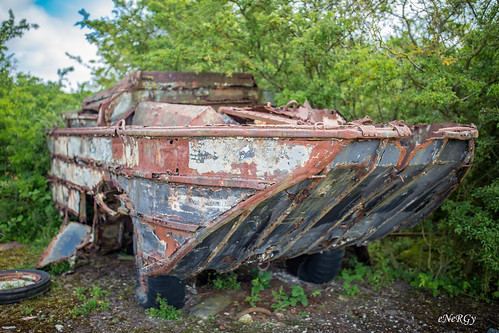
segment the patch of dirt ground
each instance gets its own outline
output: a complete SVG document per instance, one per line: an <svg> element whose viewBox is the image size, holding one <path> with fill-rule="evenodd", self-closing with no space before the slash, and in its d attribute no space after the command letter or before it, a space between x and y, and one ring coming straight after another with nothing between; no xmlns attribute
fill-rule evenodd
<svg viewBox="0 0 499 333"><path fill-rule="evenodd" d="M342 281L337 279L322 285L305 283L288 274L278 262L269 268L273 275L272 288L263 291L257 306L272 310L272 290L278 291L281 284L288 293L294 285L303 286L310 303L306 306L298 305L278 314L250 313L250 322L244 323L234 318L239 312L251 307L245 300L251 289L251 267L247 266L237 272L241 281L241 289L237 291L218 291L203 283L202 277L188 281L187 305L183 310L184 315L181 321L169 321L158 318L150 318L134 299L135 276L134 261L129 257L124 257L117 254L93 255L78 262L73 273L52 277L52 287L45 295L16 304L0 305L0 332L201 332L231 331L236 332L486 332L490 329L499 329L499 304L479 303L468 297L434 297L430 294L413 288L405 282L400 281L382 290L376 290L360 285L360 292L353 297L345 296ZM108 293L103 299L109 302L109 309L91 312L87 314L73 315L73 310L84 303L77 297L76 289L97 286ZM216 314L203 319L188 314L192 305L222 294L230 298L229 305ZM4 262L11 255L18 255L19 248L0 252ZM319 289L321 294L315 297L310 294Z"/></svg>

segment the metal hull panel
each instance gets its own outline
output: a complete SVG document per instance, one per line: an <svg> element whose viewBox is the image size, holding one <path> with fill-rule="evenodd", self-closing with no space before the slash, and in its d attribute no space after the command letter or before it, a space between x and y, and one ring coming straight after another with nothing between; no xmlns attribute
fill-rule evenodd
<svg viewBox="0 0 499 333"><path fill-rule="evenodd" d="M415 145L410 149L395 138L373 138L365 139L325 138L304 139L299 136L294 138L248 137L152 137L137 135L106 136L57 133L50 142L53 159L50 175L54 183L53 197L60 207L66 207L73 215L81 212L79 199L87 194L98 196L103 185L108 183L119 189L121 206L116 212L98 199L96 205L109 214L126 214L132 216L138 265L142 276L169 274L184 278L206 269L225 271L235 269L244 262L296 256L354 244L363 244L378 239L395 230L415 225L435 209L454 189L465 174L473 154L473 141L435 137ZM112 154L99 153L112 147Z"/></svg>

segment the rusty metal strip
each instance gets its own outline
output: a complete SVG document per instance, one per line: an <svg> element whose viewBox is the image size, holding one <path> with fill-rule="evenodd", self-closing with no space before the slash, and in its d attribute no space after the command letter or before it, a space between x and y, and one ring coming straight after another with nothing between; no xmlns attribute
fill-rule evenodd
<svg viewBox="0 0 499 333"><path fill-rule="evenodd" d="M288 209L277 219L271 222L263 231L258 237L258 238L254 245L255 249L259 248L263 242L267 239L276 228L276 227L280 225L284 219L292 213L301 202L298 201L302 198L297 198L300 196L296 196L296 198L292 202ZM321 178L317 178L307 187L307 197L313 190L322 180ZM250 251L247 257L243 261L247 260L254 254ZM339 151L331 157L330 162L338 155ZM288 243L294 243L292 240Z"/></svg>
<svg viewBox="0 0 499 333"><path fill-rule="evenodd" d="M410 154L405 154L403 159L401 160L399 165L397 165L397 174L401 174L404 170L410 163L418 152L424 149L435 141L437 140L441 140L441 138L432 138L427 140L423 143L416 146L408 153Z"/></svg>
<svg viewBox="0 0 499 333"><path fill-rule="evenodd" d="M229 187L245 188L258 190L262 190L274 183L269 181L260 180L244 179L224 178L218 177L194 176L173 175L161 174L158 179L167 182L187 184L208 186Z"/></svg>
<svg viewBox="0 0 499 333"><path fill-rule="evenodd" d="M64 212L65 215L68 213L69 213L74 216L78 216L78 213L62 203L56 201L54 204L58 210ZM67 221L66 215L65 217Z"/></svg>
<svg viewBox="0 0 499 333"><path fill-rule="evenodd" d="M89 194L93 194L93 190L91 189L87 186L81 186L65 179L59 178L53 175L46 175L46 177L50 182L63 185L71 189L73 189L77 190L81 192L85 192Z"/></svg>
<svg viewBox="0 0 499 333"><path fill-rule="evenodd" d="M400 132L391 127L384 127L371 129L366 137L361 128L362 125L343 125L335 127L302 125L292 127L285 125L267 125L263 126L200 126L178 127L147 127L127 126L126 129L118 129L114 127L96 128L78 128L56 129L50 134L54 136L65 135L88 136L110 136L119 135L153 137L260 137L283 138L305 138L309 139L320 138L354 139L371 138L401 138Z"/></svg>
<svg viewBox="0 0 499 333"><path fill-rule="evenodd" d="M149 179L156 179L168 183L175 183L208 186L232 187L262 190L275 183L271 181L256 179L227 178L203 176L173 175L168 173L160 174L140 169L122 167L116 164L106 165L104 166L102 162L91 159L78 157L74 159L67 156L51 153L50 156L54 159L58 159L68 163L76 164L80 167L85 167L100 171L107 171L130 178L134 176ZM80 161L84 163L83 165L75 162ZM73 187L80 190L84 187ZM50 176L49 174L48 178L56 178L55 176ZM67 181L63 179L57 178L62 181ZM73 184L75 186L79 185Z"/></svg>
<svg viewBox="0 0 499 333"><path fill-rule="evenodd" d="M80 157L76 157L72 158L66 155L62 155L53 153L50 153L52 160L57 159L62 161L68 163L74 164L80 167L84 167L89 168L95 170L102 171L106 169L102 165L106 162L99 161L89 158ZM82 162L83 163L78 163L78 162ZM114 167L113 170L114 172Z"/></svg>
<svg viewBox="0 0 499 333"><path fill-rule="evenodd" d="M458 126L454 127L450 127L442 128L433 133L443 135L443 137L461 140L466 140L478 138L478 132L476 128L477 127L471 127Z"/></svg>
<svg viewBox="0 0 499 333"><path fill-rule="evenodd" d="M411 132L407 125L402 125L398 122L397 125L391 124L384 127L375 127L371 125L343 125L330 127L326 126L319 128L315 125L299 125L295 126L281 125L235 126L200 126L178 127L151 127L127 126L126 129L117 129L113 127L74 128L58 129L53 130L50 134L54 136L61 135L90 135L112 136L118 134L122 135L137 136L160 137L228 137L238 136L251 137L270 137L293 138L341 138L350 139L373 138L399 138L409 136ZM478 132L475 128L471 127L457 127L441 128L439 133L444 133L448 129L455 130L449 132L448 137L459 140L467 140L478 137Z"/></svg>
<svg viewBox="0 0 499 333"><path fill-rule="evenodd" d="M113 217L119 215L119 213L113 210L105 203L103 198L105 194L101 193L97 193L94 197L95 202L104 210L104 212Z"/></svg>
<svg viewBox="0 0 499 333"><path fill-rule="evenodd" d="M135 213L136 217L143 221L148 223L162 226L181 231L192 232L193 232L199 229L200 227L199 225L183 223L175 222L166 220L161 218L148 216L140 213Z"/></svg>
<svg viewBox="0 0 499 333"><path fill-rule="evenodd" d="M427 204L428 205L435 201L442 198L445 193L447 193L446 197L450 195L457 187L462 180L466 176L470 169L468 168L462 168L473 159L474 155L474 141L470 141L471 146L468 152L467 156L461 164L453 169L452 173L456 174L457 183L452 184L452 185L444 190L440 194L436 195L434 199ZM437 165L438 158L448 142L448 137L446 137L439 153L431 167L425 170L424 174L430 169ZM398 224L394 230L394 231L399 230L406 224L414 218L411 217ZM368 241L370 237L376 233L374 229L373 231L365 235L361 240L365 242ZM392 216L385 222L378 226L378 230L380 228L394 218L398 213ZM463 174L458 178L456 170L464 170ZM431 211L427 213L426 217L433 212L439 206L435 206ZM438 184L433 187L437 187L439 183Z"/></svg>

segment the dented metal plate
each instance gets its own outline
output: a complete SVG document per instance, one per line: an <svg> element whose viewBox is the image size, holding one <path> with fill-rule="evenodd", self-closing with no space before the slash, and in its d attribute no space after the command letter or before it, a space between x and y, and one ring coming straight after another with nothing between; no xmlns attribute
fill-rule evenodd
<svg viewBox="0 0 499 333"><path fill-rule="evenodd" d="M43 267L51 263L67 259L75 255L78 248L90 242L92 228L90 226L81 224L79 223L71 222L62 227L58 234L44 251L41 258L36 265L38 267Z"/></svg>

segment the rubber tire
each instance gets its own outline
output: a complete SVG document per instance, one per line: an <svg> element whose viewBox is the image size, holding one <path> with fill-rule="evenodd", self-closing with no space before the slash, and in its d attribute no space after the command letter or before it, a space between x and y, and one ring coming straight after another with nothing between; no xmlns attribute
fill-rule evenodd
<svg viewBox="0 0 499 333"><path fill-rule="evenodd" d="M289 270L296 275L303 281L320 284L330 281L338 274L344 254L344 248L340 248L320 253L301 256L297 258L288 260L288 263L290 268Z"/></svg>
<svg viewBox="0 0 499 333"><path fill-rule="evenodd" d="M141 297L137 295L137 300L142 307L146 309L149 308L159 308L159 304L157 301L158 293L161 298L166 298L167 304L171 305L180 310L185 304L185 281L174 276L166 275L161 275L159 276L147 278L147 293Z"/></svg>
<svg viewBox="0 0 499 333"><path fill-rule="evenodd" d="M34 283L23 287L11 289L4 290L0 290L0 304L8 304L15 303L35 297L47 291L50 287L50 276L47 272L39 270L23 269L18 270L12 270L0 271L0 276L15 273L21 273L32 274L37 275L39 279Z"/></svg>

